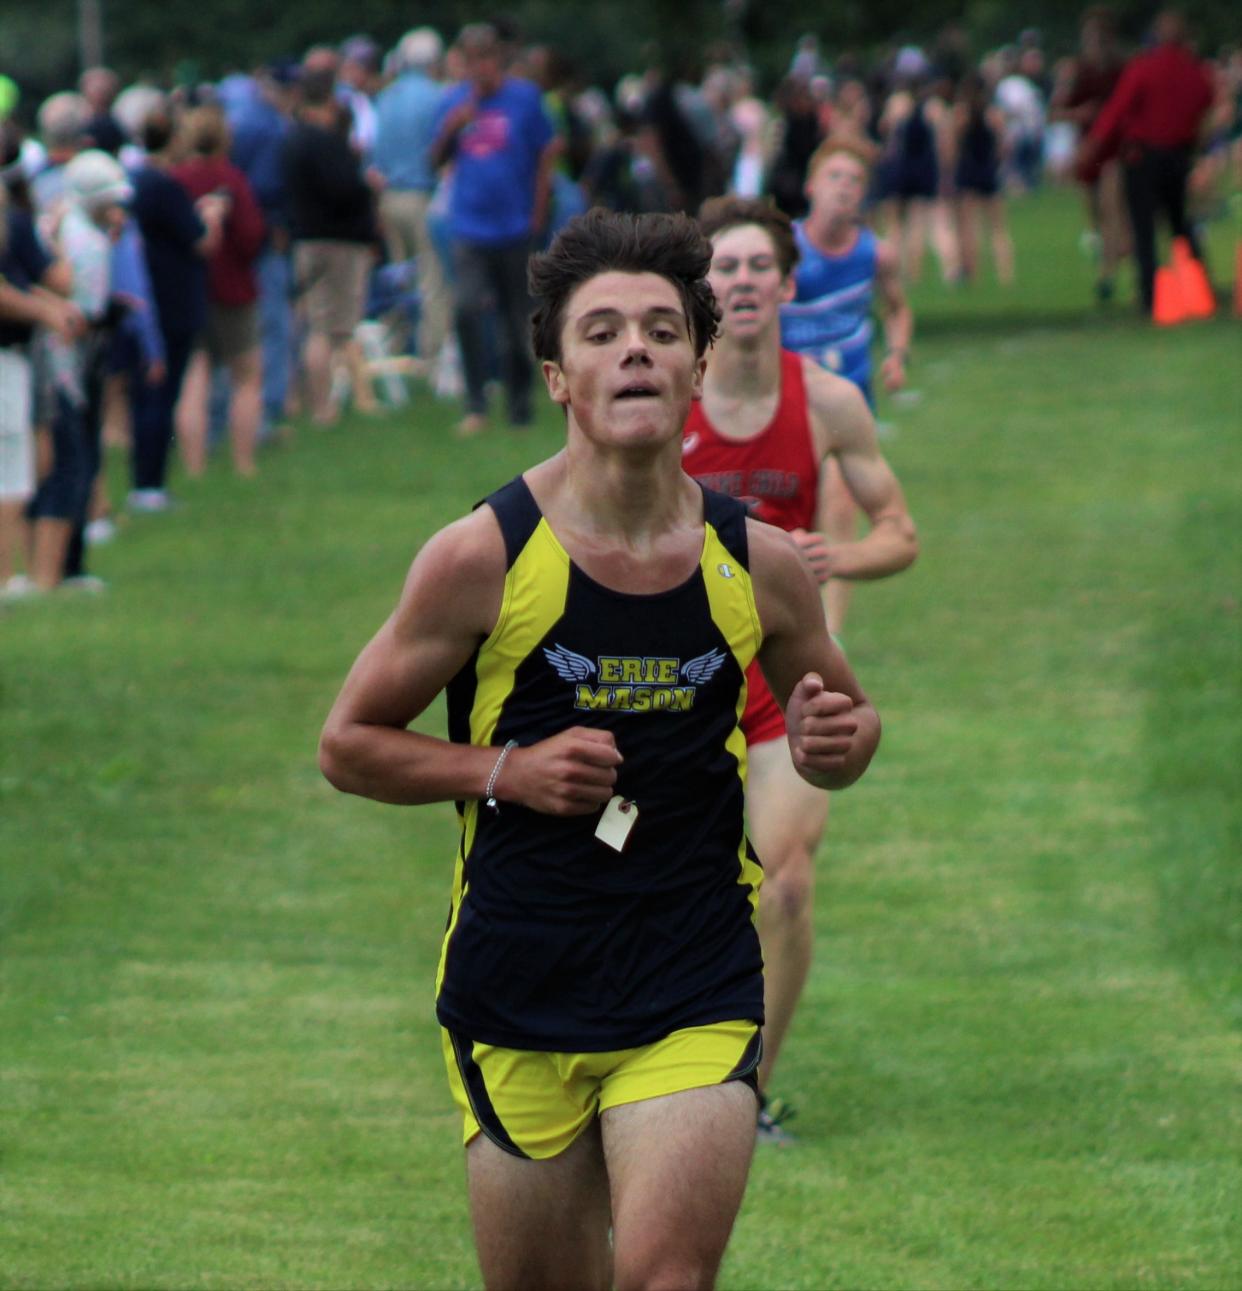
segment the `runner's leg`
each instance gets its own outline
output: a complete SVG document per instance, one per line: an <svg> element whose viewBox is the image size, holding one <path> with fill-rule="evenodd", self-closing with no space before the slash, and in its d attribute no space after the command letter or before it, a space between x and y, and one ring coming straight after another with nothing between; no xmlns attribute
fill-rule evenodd
<svg viewBox="0 0 1242 1291"><path fill-rule="evenodd" d="M606 1291L611 1284L611 1253L609 1245L609 1195L598 1119L563 1152L550 1159L535 1161L512 1156L480 1133L466 1151L471 1212L479 1261L487 1291Z"/></svg>
<svg viewBox="0 0 1242 1291"><path fill-rule="evenodd" d="M814 859L827 819L829 794L806 783L794 769L784 737L751 746L748 752L748 810L751 841L765 870L760 895L758 925L764 958L765 1000L764 1055L759 1071L760 1089L766 1091L779 1053L797 1007L809 971L813 950Z"/></svg>
<svg viewBox="0 0 1242 1291"><path fill-rule="evenodd" d="M639 1288L676 1288L680 1291L705 1291L713 1286L742 1199L756 1137L756 1100L752 1088L738 1080L617 1106L602 1113L603 1144L612 1193L616 1291L635 1291Z"/></svg>

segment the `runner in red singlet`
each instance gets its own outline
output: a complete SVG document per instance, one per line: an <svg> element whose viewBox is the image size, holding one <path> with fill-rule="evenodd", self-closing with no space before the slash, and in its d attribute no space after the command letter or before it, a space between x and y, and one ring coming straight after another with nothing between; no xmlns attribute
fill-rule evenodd
<svg viewBox="0 0 1242 1291"><path fill-rule="evenodd" d="M797 248L788 219L767 202L728 197L709 200L699 219L714 248L709 279L723 312L720 336L710 352L702 400L693 404L683 432L683 468L711 488L747 500L758 518L790 532L823 590L830 579L876 579L906 568L917 556L917 537L898 482L878 448L872 414L856 385L780 347L779 305L792 297ZM750 838L766 871L759 904L759 928L765 963L765 1056L758 1075L764 1092L797 1005L811 962L813 862L827 818L828 794L811 788L796 772L789 755L782 712L757 667L748 672L748 700L742 723L748 746ZM835 458L850 494L870 520L869 532L855 541L832 543L823 536L822 466ZM760 1115L760 1139L786 1142L776 1099Z"/></svg>

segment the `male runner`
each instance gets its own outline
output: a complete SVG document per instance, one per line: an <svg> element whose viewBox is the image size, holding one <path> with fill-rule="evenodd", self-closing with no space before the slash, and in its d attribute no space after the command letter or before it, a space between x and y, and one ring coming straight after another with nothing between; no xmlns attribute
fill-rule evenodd
<svg viewBox="0 0 1242 1291"><path fill-rule="evenodd" d="M535 347L550 396L566 413L567 447L494 493L474 513L435 535L415 559L397 608L356 661L324 729L320 765L338 788L396 804L456 800L463 828L436 994L451 1085L463 1118L471 1206L479 1258L488 1287L711 1287L743 1193L755 1138L754 1070L761 1054L762 974L754 911L760 874L743 831L745 671L756 656L785 708L792 760L820 788L845 787L863 773L879 740L879 719L825 629L813 582L793 541L731 499L703 489L681 471L681 431L720 315L705 280L711 248L685 216L623 216L596 211L572 221L531 268ZM445 689L451 740L440 740L406 728Z"/></svg>
<svg viewBox="0 0 1242 1291"><path fill-rule="evenodd" d="M708 361L702 400L693 404L684 430L683 468L709 487L743 498L756 517L792 532L825 589L836 579L871 579L894 573L914 562L918 541L898 482L877 447L873 418L857 386L780 347L779 306L791 296L798 251L788 218L766 202L726 197L709 200L700 212L699 225L714 245L709 281L723 312L721 332ZM764 1057L759 1069L760 1090L764 1093L809 971L813 945L812 902L814 859L827 817L828 796L799 777L787 754L782 710L753 666L742 727L747 740L750 776L747 800L752 840L766 872L758 921L765 962ZM871 526L862 540L832 543L821 537L820 478L826 464L839 465L847 494L865 511ZM788 1109L775 1099L759 1113L760 1141L788 1142L780 1121Z"/></svg>
<svg viewBox="0 0 1242 1291"><path fill-rule="evenodd" d="M874 408L871 378L872 306L878 289L886 348L879 375L889 393L902 389L913 328L913 314L902 290L898 249L877 236L861 222L872 162L865 145L851 138L829 138L819 147L809 162L805 191L810 205L806 218L793 226L800 258L794 276L795 296L781 308L781 339L785 347L854 382ZM826 502L824 527L832 542L849 542L855 535L858 512L834 462L827 465L822 479ZM828 584L827 603L829 629L840 634L849 602L850 584L838 581Z"/></svg>

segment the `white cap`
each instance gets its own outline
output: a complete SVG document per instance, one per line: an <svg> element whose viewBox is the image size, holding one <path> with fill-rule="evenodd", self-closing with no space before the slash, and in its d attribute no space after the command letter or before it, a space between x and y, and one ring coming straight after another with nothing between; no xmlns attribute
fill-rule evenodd
<svg viewBox="0 0 1242 1291"><path fill-rule="evenodd" d="M133 195L133 189L121 165L110 155L100 150L91 149L80 153L67 163L64 170L64 177L67 193L78 200L88 211L95 211L110 205L127 203Z"/></svg>

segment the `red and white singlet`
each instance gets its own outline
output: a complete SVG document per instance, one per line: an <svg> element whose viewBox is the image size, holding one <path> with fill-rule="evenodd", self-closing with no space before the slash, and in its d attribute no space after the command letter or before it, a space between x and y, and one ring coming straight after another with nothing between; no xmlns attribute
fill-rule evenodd
<svg viewBox="0 0 1242 1291"><path fill-rule="evenodd" d="M820 463L816 456L807 406L801 356L782 349L780 394L776 411L767 426L755 437L739 441L722 436L710 423L699 400L693 403L683 430L683 469L706 486L744 501L756 518L786 530L815 528ZM756 661L747 671L748 699L741 726L748 744L759 744L786 734L782 708L769 689Z"/></svg>

